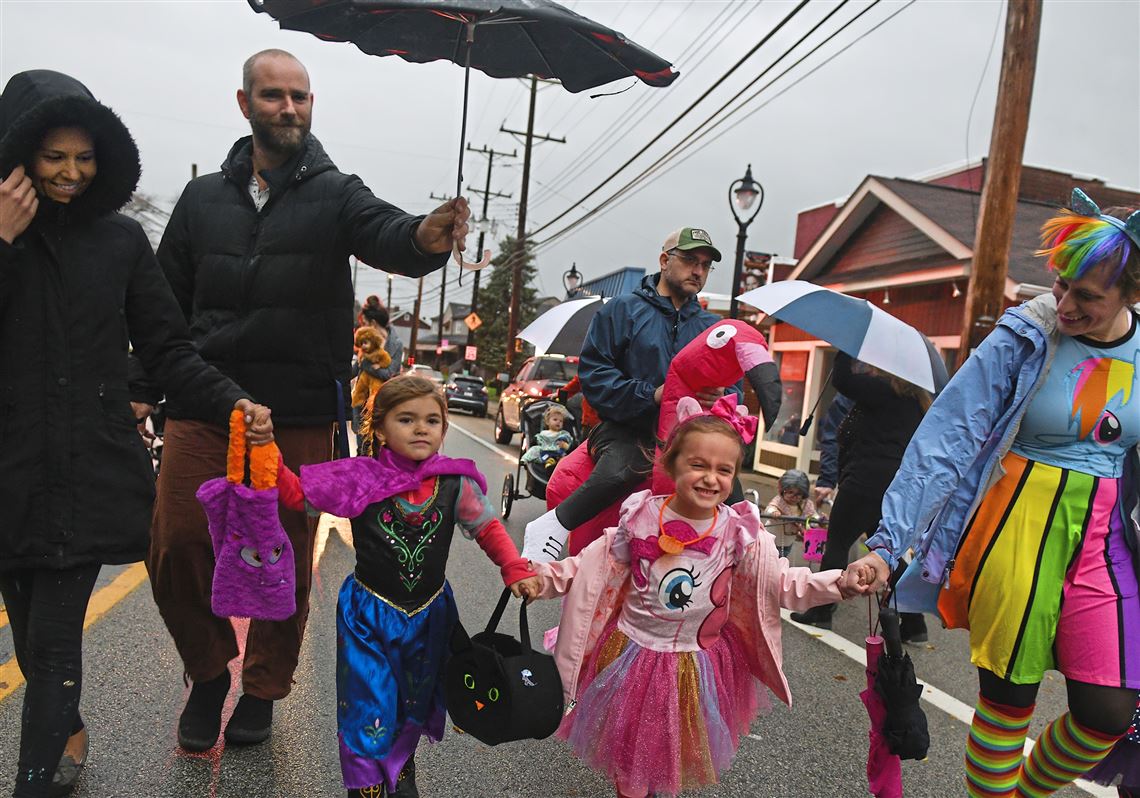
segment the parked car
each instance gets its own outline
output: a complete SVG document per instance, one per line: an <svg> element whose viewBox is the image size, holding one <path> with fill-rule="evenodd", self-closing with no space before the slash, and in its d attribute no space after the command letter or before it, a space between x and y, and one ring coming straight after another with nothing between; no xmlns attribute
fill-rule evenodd
<svg viewBox="0 0 1140 798"><path fill-rule="evenodd" d="M442 389L443 383L443 377L440 372L424 364L414 364L409 367L405 373L429 379Z"/></svg>
<svg viewBox="0 0 1140 798"><path fill-rule="evenodd" d="M505 388L500 398L494 426L494 438L497 443L509 443L514 433L519 432L521 427L521 409L526 402L550 396L559 388L569 383L577 374L579 358L559 355L538 355L528 359L519 371L514 381Z"/></svg>
<svg viewBox="0 0 1140 798"><path fill-rule="evenodd" d="M470 411L475 417L486 418L488 410L488 391L482 377L459 374L452 376L445 386L446 392L447 407Z"/></svg>

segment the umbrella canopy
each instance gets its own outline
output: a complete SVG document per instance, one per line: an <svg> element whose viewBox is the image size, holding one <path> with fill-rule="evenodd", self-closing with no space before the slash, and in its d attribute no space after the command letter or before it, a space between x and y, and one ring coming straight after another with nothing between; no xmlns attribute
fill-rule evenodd
<svg viewBox="0 0 1140 798"><path fill-rule="evenodd" d="M921 332L861 298L849 296L809 282L790 280L776 282L742 293L736 299L816 336L861 361L932 392L940 391L949 379L945 364L930 342Z"/></svg>
<svg viewBox="0 0 1140 798"><path fill-rule="evenodd" d="M518 337L534 345L537 354L558 354L575 356L579 354L591 321L597 312L607 300L597 296L563 302L540 315L518 334Z"/></svg>
<svg viewBox="0 0 1140 798"><path fill-rule="evenodd" d="M395 55L416 64L444 59L463 65L470 51L470 66L496 78L517 77L532 74L542 78L558 79L567 90L575 93L626 77L636 77L652 86L669 86L678 76L667 61L633 43L619 33L548 0L248 0L255 9L269 13L286 29L311 33L326 41L352 42L365 53L378 56Z"/></svg>
<svg viewBox="0 0 1140 798"><path fill-rule="evenodd" d="M635 77L651 86L666 87L679 76L669 62L627 40L620 34L549 0L246 0L255 11L268 13L285 29L311 33L324 41L351 42L366 53L379 56L396 55L412 63L446 60L465 66L456 196L462 194L470 67L496 78L534 76L559 80L569 91L578 92L626 77ZM457 247L454 254L461 267L481 269L490 263L490 250L485 250L478 264L465 263Z"/></svg>

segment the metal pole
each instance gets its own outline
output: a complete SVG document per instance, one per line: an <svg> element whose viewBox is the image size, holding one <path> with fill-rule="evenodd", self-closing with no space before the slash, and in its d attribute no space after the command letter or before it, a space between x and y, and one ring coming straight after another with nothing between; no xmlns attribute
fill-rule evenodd
<svg viewBox="0 0 1140 798"><path fill-rule="evenodd" d="M522 270L526 248L526 218L537 91L537 78L532 76L524 155L524 160L516 245L517 249L517 257L512 269L512 287L508 323L508 339L506 343L505 358L508 374L513 363L514 343L517 332L520 312Z"/></svg>
<svg viewBox="0 0 1140 798"><path fill-rule="evenodd" d="M730 319L737 319L739 306L737 298L742 278L744 254L747 235L747 224L738 221L738 231L736 252L731 289L730 314Z"/></svg>

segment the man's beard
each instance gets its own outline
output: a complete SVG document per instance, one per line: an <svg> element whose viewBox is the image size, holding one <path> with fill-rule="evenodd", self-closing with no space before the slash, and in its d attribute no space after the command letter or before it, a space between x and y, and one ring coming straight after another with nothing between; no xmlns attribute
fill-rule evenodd
<svg viewBox="0 0 1140 798"><path fill-rule="evenodd" d="M249 121L254 138L261 147L276 155L288 157L294 155L301 149L309 130L308 125L283 126L266 123L256 115L252 115Z"/></svg>

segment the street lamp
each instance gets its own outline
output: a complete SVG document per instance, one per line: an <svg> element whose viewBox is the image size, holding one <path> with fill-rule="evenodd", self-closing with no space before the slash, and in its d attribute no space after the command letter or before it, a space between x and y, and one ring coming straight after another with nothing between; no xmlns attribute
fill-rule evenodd
<svg viewBox="0 0 1140 798"><path fill-rule="evenodd" d="M570 270L563 273L562 279L566 292L567 299L576 296L582 281L582 277L576 268L576 262L573 262Z"/></svg>
<svg viewBox="0 0 1140 798"><path fill-rule="evenodd" d="M749 163L744 177L736 180L730 186L729 194L730 208L738 226L737 245L731 291L730 318L736 319L738 315L738 302L736 298L741 286L745 244L747 235L747 229L758 213L763 203L764 195L763 187L754 180ZM744 221L737 212L738 208L746 213L755 203L755 211Z"/></svg>

